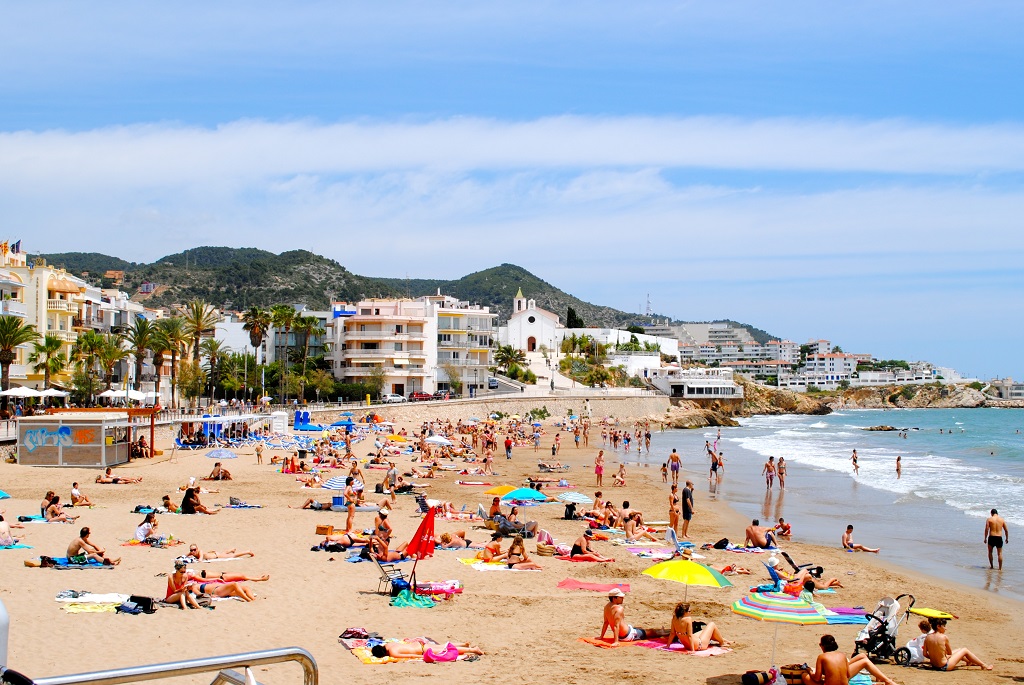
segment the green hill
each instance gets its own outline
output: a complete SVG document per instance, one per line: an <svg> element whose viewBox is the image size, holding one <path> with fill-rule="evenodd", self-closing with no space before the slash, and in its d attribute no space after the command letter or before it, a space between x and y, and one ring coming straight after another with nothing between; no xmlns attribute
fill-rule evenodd
<svg viewBox="0 0 1024 685"><path fill-rule="evenodd" d="M521 288L525 296L536 301L537 306L557 314L564 323L568 307L572 306L588 326L623 327L641 321L644 317L584 301L539 278L521 267L507 263L467 275L456 280L375 278L352 274L338 262L305 250L294 250L278 254L255 248L200 247L164 257L151 264L140 264L97 253L64 253L38 255L76 275L88 274L87 279L99 285L103 275L108 269L126 271L122 288L150 306L178 304L193 298L201 298L221 308L243 310L253 305L268 306L281 303L306 305L313 309L327 309L331 301L354 301L369 297L415 297L440 292L485 306L498 313L500 323L508 319L515 294ZM747 326L756 340L765 342L773 337L765 331ZM143 283L156 284L156 290L149 295L137 291ZM659 319L669 318L663 315L654 315Z"/></svg>

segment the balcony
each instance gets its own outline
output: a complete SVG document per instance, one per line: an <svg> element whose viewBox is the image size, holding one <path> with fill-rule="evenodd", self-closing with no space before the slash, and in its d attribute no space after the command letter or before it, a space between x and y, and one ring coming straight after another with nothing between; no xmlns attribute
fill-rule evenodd
<svg viewBox="0 0 1024 685"><path fill-rule="evenodd" d="M23 364L10 364L9 377L12 379L27 379L28 366Z"/></svg>
<svg viewBox="0 0 1024 685"><path fill-rule="evenodd" d="M362 331L345 331L343 335L343 339L378 340L387 340L400 341L414 339L423 339L426 335L421 331L406 331L401 333L397 333L392 329L390 330Z"/></svg>
<svg viewBox="0 0 1024 685"><path fill-rule="evenodd" d="M422 350L398 350L386 349L346 349L341 351L342 357L367 357L382 358L405 357L411 357L426 358L426 352Z"/></svg>
<svg viewBox="0 0 1024 685"><path fill-rule="evenodd" d="M57 330L49 330L44 334L54 336L63 341L74 343L77 339L77 334L71 331Z"/></svg>
<svg viewBox="0 0 1024 685"><path fill-rule="evenodd" d="M27 305L23 302L15 300L3 300L0 304L0 314L5 315L23 317L27 316Z"/></svg>
<svg viewBox="0 0 1024 685"><path fill-rule="evenodd" d="M47 299L47 311L72 312L77 312L78 307L71 302L66 300L56 299Z"/></svg>
<svg viewBox="0 0 1024 685"><path fill-rule="evenodd" d="M72 324L73 328L83 329L81 328L97 330L105 327L105 323L103 319L98 317L73 317Z"/></svg>

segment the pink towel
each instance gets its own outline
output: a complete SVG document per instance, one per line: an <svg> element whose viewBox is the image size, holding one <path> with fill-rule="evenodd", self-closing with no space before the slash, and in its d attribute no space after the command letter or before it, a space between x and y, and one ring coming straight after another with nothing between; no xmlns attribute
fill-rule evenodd
<svg viewBox="0 0 1024 685"><path fill-rule="evenodd" d="M607 592L613 589L619 589L626 593L630 592L630 585L621 583L615 584L608 584L583 582L569 578L558 583L557 587L561 589L574 590L574 589L601 592Z"/></svg>
<svg viewBox="0 0 1024 685"><path fill-rule="evenodd" d="M602 563L600 562L594 562L594 560L577 557L571 557L566 555L554 557L563 561L578 562L583 562ZM608 562L613 562L615 559L609 559Z"/></svg>
<svg viewBox="0 0 1024 685"><path fill-rule="evenodd" d="M698 651L692 651L677 643L668 646L666 642L667 638L658 638L654 639L634 642L636 645L641 647L690 655L694 656L705 657L721 655L733 651L730 649L717 646L712 646L707 649Z"/></svg>

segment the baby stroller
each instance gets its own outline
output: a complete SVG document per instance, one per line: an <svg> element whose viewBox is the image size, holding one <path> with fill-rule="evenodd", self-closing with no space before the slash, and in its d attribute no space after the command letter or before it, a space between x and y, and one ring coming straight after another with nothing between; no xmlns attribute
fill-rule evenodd
<svg viewBox="0 0 1024 685"><path fill-rule="evenodd" d="M886 597L881 600L872 614L865 614L870 623L856 637L854 656L863 651L873 660L886 660L893 658L898 665L906 665L910 659L910 651L905 647L896 648L899 626L907 620L910 609L914 606L915 600L914 596L909 594L900 594L896 598ZM901 613L900 599L909 598L907 609Z"/></svg>

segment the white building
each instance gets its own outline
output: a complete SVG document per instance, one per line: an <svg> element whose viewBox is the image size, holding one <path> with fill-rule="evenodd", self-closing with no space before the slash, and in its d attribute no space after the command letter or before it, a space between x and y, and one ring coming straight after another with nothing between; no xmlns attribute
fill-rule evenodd
<svg viewBox="0 0 1024 685"><path fill-rule="evenodd" d="M719 368L691 368L689 369L662 369L650 379L653 385L669 396L692 400L735 400L742 399L744 395L742 386L734 382L732 370Z"/></svg>
<svg viewBox="0 0 1024 685"><path fill-rule="evenodd" d="M560 344L562 340L575 335L579 337L584 335L593 338L599 343L607 346L609 354L613 353L617 345L628 343L634 338L642 345L656 345L661 354L668 355L677 360L679 356L679 343L677 339L646 334L637 334L625 330L605 328L579 328L575 329L561 328L557 334L556 344Z"/></svg>
<svg viewBox="0 0 1024 685"><path fill-rule="evenodd" d="M857 370L857 361L856 356L844 353L808 354L804 367L804 372L808 374L818 374L837 377L837 380L849 380L851 375Z"/></svg>
<svg viewBox="0 0 1024 685"><path fill-rule="evenodd" d="M520 288L514 298L513 312L505 326L498 328L498 339L501 345L510 345L516 349L534 353L543 345L550 349L558 345L563 337L564 326L559 321L558 315L536 307L535 301L524 297Z"/></svg>

